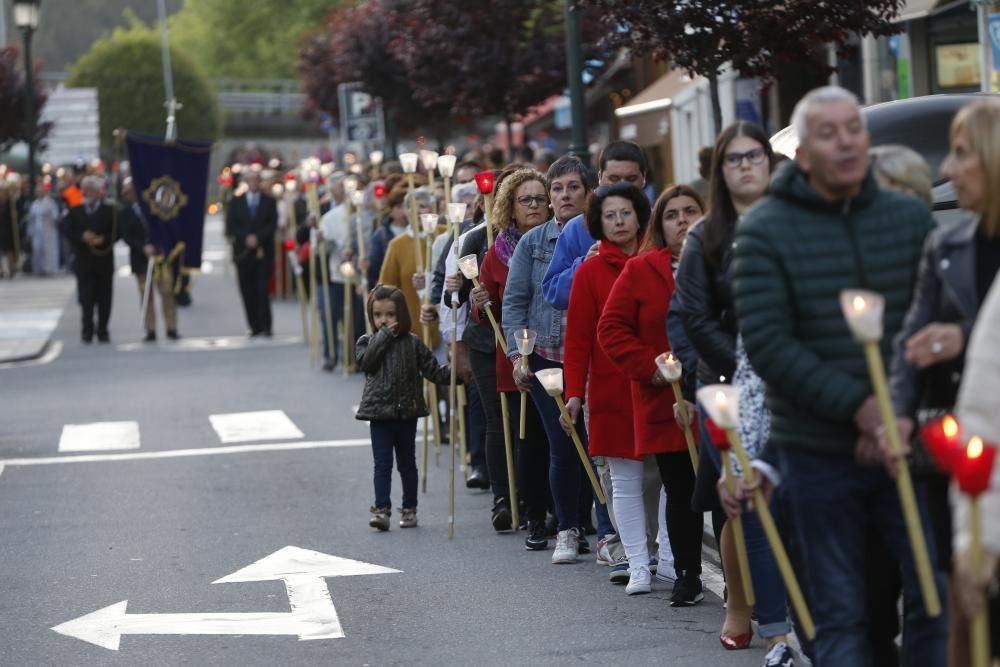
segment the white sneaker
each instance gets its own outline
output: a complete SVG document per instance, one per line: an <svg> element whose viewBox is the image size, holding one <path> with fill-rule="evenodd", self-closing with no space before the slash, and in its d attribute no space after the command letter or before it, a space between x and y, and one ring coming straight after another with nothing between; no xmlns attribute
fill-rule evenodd
<svg viewBox="0 0 1000 667"><path fill-rule="evenodd" d="M655 582L666 584L672 586L676 583L676 578L673 563L666 563L661 560L654 576Z"/></svg>
<svg viewBox="0 0 1000 667"><path fill-rule="evenodd" d="M625 590L628 595L649 594L652 589L651 584L652 576L647 566L640 566L630 571L630 579Z"/></svg>
<svg viewBox="0 0 1000 667"><path fill-rule="evenodd" d="M576 563L578 554L579 544L579 535L576 528L573 528L557 532L557 542L551 560L552 564L567 564Z"/></svg>

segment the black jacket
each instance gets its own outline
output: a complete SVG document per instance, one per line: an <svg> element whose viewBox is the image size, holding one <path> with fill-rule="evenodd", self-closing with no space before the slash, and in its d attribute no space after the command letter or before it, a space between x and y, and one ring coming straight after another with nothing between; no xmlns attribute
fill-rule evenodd
<svg viewBox="0 0 1000 667"><path fill-rule="evenodd" d="M359 367L366 375L362 399L356 415L356 419L369 421L415 419L429 415L423 395L422 377L436 384L448 384L450 380L450 365L440 365L430 350L412 333L398 339L384 326L372 334L365 334L358 339L355 352Z"/></svg>
<svg viewBox="0 0 1000 667"><path fill-rule="evenodd" d="M126 205L119 208L118 229L119 238L124 241L129 248L130 264L132 273L136 275L145 276L148 265L148 259L144 251L144 246L150 243L148 229L145 222L130 205Z"/></svg>
<svg viewBox="0 0 1000 667"><path fill-rule="evenodd" d="M464 330L462 340L469 348L485 354L494 354L497 349L496 337L491 324L488 320L479 322L470 317ZM476 254L478 258L478 263L480 267L488 250L488 240L485 226L469 233L466 237L460 250L460 256L471 254ZM465 303L469 298L469 294L473 286L471 281L463 278L463 286L459 294L459 303ZM445 305L450 306L451 302L450 293L446 293L444 297Z"/></svg>
<svg viewBox="0 0 1000 667"><path fill-rule="evenodd" d="M958 358L929 367L921 371L906 362L904 355L906 341L926 325L933 322L958 324L962 329L964 341L967 345L981 302L976 283L976 233L979 219L974 217L936 228L929 236L925 244L913 297L901 330L895 338L891 369L890 384L896 415L914 418L919 410L942 411L952 410L956 403L965 357L964 349Z"/></svg>
<svg viewBox="0 0 1000 667"><path fill-rule="evenodd" d="M716 269L705 256L704 241L704 221L691 227L685 242L676 277L677 289L680 295L680 314L688 339L698 355L698 379L705 385L721 382L730 382L736 366L735 355L737 326L732 294L730 268L733 256L731 244L724 252L720 269Z"/></svg>
<svg viewBox="0 0 1000 667"><path fill-rule="evenodd" d="M113 271L114 261L112 247L116 234L112 209L108 203L102 201L93 214L88 214L84 204L72 208L67 215L66 223L67 235L74 248L77 271ZM83 235L88 230L103 237L103 242L93 247L83 241Z"/></svg>
<svg viewBox="0 0 1000 667"><path fill-rule="evenodd" d="M248 252L245 243L247 235L253 234L257 237L259 245L266 257L274 257L274 237L277 226L277 209L276 200L260 191L256 215L251 215L246 194L236 197L231 203L227 211L226 234L233 239L233 256L235 263L256 258L256 252Z"/></svg>

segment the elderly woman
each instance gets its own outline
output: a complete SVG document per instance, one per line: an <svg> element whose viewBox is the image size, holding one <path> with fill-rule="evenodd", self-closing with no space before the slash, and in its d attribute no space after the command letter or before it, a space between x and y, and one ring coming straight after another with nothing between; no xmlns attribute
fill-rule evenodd
<svg viewBox="0 0 1000 667"><path fill-rule="evenodd" d="M950 151L940 171L954 186L959 207L971 214L967 218L935 228L927 239L912 302L901 331L895 339L890 380L894 406L903 440L907 441L917 425L954 409L965 363L966 346L980 309L1000 267L1000 194L991 188L1000 176L1000 102L984 101L967 105L955 116L950 129ZM948 568L951 561L949 514L946 479L938 476L928 481L927 492L940 563ZM956 638L957 630L953 625L950 652L954 661L968 644Z"/></svg>
<svg viewBox="0 0 1000 667"><path fill-rule="evenodd" d="M541 417L549 443L549 482L555 506L557 522L557 543L551 560L555 564L576 562L578 553L590 552L581 529L585 521L580 511L580 494L583 469L572 440L561 427L559 411L554 401L534 378L534 370L562 367L565 326L564 315L545 300L541 290L541 281L551 261L557 240L565 224L579 213L570 207L561 207L555 217L529 230L520 240L509 261L509 270L502 310L509 357L513 365L513 378L519 390L529 391ZM539 191L520 193L515 200L516 209L533 220L545 220L548 214L548 196L544 187ZM579 181L581 173L575 158L567 157L554 163L546 175L547 189L566 188L569 181ZM516 338L521 329L533 329L538 335L527 369L522 368ZM598 506L599 531L606 535L612 532L607 514ZM586 432L581 419L575 424L582 440L586 444Z"/></svg>
<svg viewBox="0 0 1000 667"><path fill-rule="evenodd" d="M32 271L38 275L49 275L59 272L59 234L58 225L59 211L58 206L54 200L48 193L43 185L39 184L36 188L35 199L28 210L27 223L28 233L31 239L32 257Z"/></svg>
<svg viewBox="0 0 1000 667"><path fill-rule="evenodd" d="M930 169L926 161L915 151L903 145L890 144L871 148L869 152L871 168L879 186L913 195L923 200L930 206L933 202Z"/></svg>

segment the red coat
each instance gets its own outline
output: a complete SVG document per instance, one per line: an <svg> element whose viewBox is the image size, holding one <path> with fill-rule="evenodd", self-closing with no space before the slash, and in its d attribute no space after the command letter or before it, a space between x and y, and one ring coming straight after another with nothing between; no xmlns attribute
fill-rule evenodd
<svg viewBox="0 0 1000 667"><path fill-rule="evenodd" d="M682 431L673 418L674 395L670 386L657 387L651 383L656 368L655 357L669 349L666 327L666 316L675 285L672 273L671 250L665 248L644 253L629 261L613 288L598 326L599 342L613 363L631 379L636 454L640 456L655 453L684 451L686 447Z"/></svg>
<svg viewBox="0 0 1000 667"><path fill-rule="evenodd" d="M583 400L585 388L590 420L588 425L589 453L593 456L606 456L635 459L635 445L633 441L633 422L630 380L609 358L597 340L598 323L614 284L629 259L616 245L602 240L598 255L582 263L573 278L568 310L564 366L566 399L577 397Z"/></svg>
<svg viewBox="0 0 1000 667"><path fill-rule="evenodd" d="M501 307L509 270L497 256L495 244L487 253L480 268L480 285L489 293L492 311L496 320L502 331L502 312ZM513 380L513 365L497 344L495 353L496 359L497 391L504 392L517 392L517 387ZM477 307L473 307L473 315L477 321L488 320L485 312L481 312Z"/></svg>

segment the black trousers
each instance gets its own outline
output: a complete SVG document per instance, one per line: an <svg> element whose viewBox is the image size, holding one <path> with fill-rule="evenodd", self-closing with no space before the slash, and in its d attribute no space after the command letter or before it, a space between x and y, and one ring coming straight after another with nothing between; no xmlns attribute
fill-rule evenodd
<svg viewBox="0 0 1000 667"><path fill-rule="evenodd" d="M251 258L236 262L239 285L249 329L253 334L268 333L272 331L272 320L268 289L268 283L273 263L273 257L266 255L261 260Z"/></svg>
<svg viewBox="0 0 1000 667"><path fill-rule="evenodd" d="M78 299L82 313L82 335L86 337L92 337L95 331L94 315L95 307L97 312L96 332L101 336L107 335L112 303L113 267L101 266L86 266L77 268L76 273L78 292Z"/></svg>
<svg viewBox="0 0 1000 667"><path fill-rule="evenodd" d="M703 514L691 510L691 501L695 485L695 476L687 449L679 452L661 453L655 455L667 498L666 525L675 562L675 569L679 572L684 571L695 574L701 574L701 561L703 522Z"/></svg>

